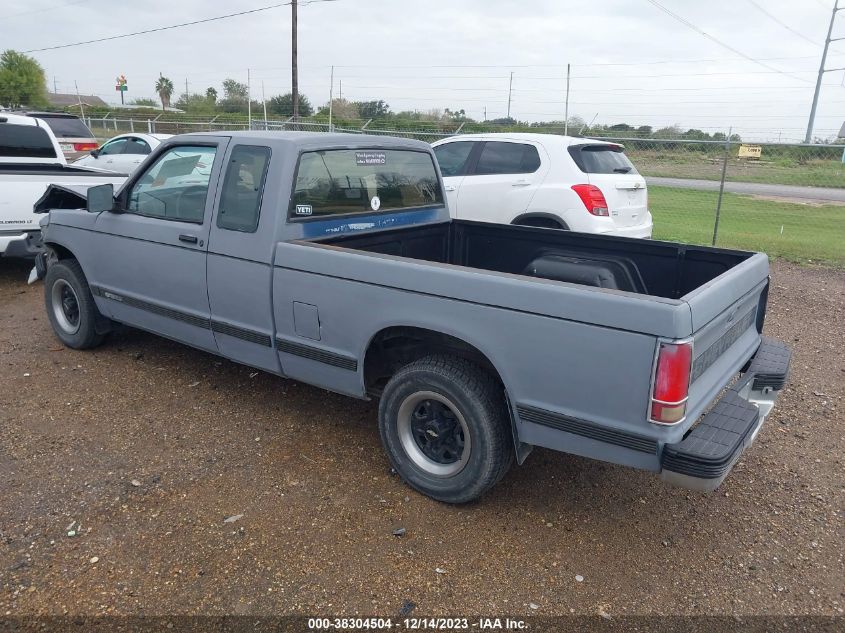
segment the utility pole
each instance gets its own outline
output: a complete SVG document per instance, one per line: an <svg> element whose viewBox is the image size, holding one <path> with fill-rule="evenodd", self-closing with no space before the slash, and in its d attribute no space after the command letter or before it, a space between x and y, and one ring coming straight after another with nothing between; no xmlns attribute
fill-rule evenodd
<svg viewBox="0 0 845 633"><path fill-rule="evenodd" d="M328 131L331 132L332 130L333 101L333 82L334 66L331 66L330 81L330 89L329 112L329 127Z"/></svg>
<svg viewBox="0 0 845 633"><path fill-rule="evenodd" d="M54 94L57 93L57 84L55 75L54 74L53 81Z"/></svg>
<svg viewBox="0 0 845 633"><path fill-rule="evenodd" d="M512 82L513 78L513 71L510 72L509 89L508 99L507 112L507 118L510 119L511 105Z"/></svg>
<svg viewBox="0 0 845 633"><path fill-rule="evenodd" d="M483 108L483 119L485 123L487 119L487 107L486 104Z"/></svg>
<svg viewBox="0 0 845 633"><path fill-rule="evenodd" d="M298 69L297 64L297 0L291 0L292 20L291 30L292 34L292 113L294 122L298 120L299 112Z"/></svg>
<svg viewBox="0 0 845 633"><path fill-rule="evenodd" d="M832 32L837 12L843 8L838 7L838 0L835 0L832 12L819 69L805 139L804 143L811 143L813 130L822 80L825 72L832 72L838 70L842 70L842 68L834 69L825 69L826 60L830 43L833 41L838 41L845 38L837 38L831 39Z"/></svg>
<svg viewBox="0 0 845 633"><path fill-rule="evenodd" d="M186 76L185 83L185 96L186 106L187 104L189 92L189 86L187 77Z"/></svg>
<svg viewBox="0 0 845 633"><path fill-rule="evenodd" d="M341 100L343 99L342 92L342 79L339 79L339 100L343 101Z"/></svg>
<svg viewBox="0 0 845 633"><path fill-rule="evenodd" d="M568 117L569 105L570 83L570 64L567 64L566 88L565 105L565 112L564 135L567 136L568 134Z"/></svg>
<svg viewBox="0 0 845 633"><path fill-rule="evenodd" d="M252 129L251 118L251 81L250 70L248 67L247 72L247 86L248 90L247 93L248 115L248 129L250 130Z"/></svg>
<svg viewBox="0 0 845 633"><path fill-rule="evenodd" d="M80 109L80 117L83 121L84 122L85 121L83 104L79 93L77 81L75 79L74 84L78 100L78 104Z"/></svg>
<svg viewBox="0 0 845 633"><path fill-rule="evenodd" d="M269 129L268 126L267 110L265 92L263 79L261 83L262 99L263 108L264 122L264 128L265 130Z"/></svg>

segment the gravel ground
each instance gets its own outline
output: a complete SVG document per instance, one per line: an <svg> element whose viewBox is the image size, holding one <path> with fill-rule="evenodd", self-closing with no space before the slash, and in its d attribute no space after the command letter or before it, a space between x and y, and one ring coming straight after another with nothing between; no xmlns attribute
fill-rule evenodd
<svg viewBox="0 0 845 633"><path fill-rule="evenodd" d="M91 353L64 349L53 336L43 309L42 285L25 286L26 266L0 260L0 583L0 614L315 614L396 616L407 600L415 604L413 615L698 614L842 614L845 606L843 551L845 420L845 271L775 263L766 332L794 345L792 380L756 442L716 494L703 495L665 486L654 475L538 449L479 503L453 508L420 496L392 475L378 439L375 403L355 401L240 366L145 333L128 329Z"/></svg>

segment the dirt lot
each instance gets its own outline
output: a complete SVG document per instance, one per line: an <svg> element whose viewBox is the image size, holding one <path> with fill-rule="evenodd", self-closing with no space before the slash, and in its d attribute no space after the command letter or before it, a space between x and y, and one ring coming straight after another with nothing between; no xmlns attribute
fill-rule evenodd
<svg viewBox="0 0 845 633"><path fill-rule="evenodd" d="M44 312L41 285L25 286L26 267L0 260L0 614L372 614L395 616L407 601L415 603L414 615L528 614L841 614L845 607L843 551L845 419L845 271L775 264L766 331L794 345L792 381L756 442L718 492L707 496L665 486L653 475L538 449L479 503L451 508L416 494L391 473L378 438L375 403L355 401L261 373L138 331L123 332L92 353L65 350L52 335ZM391 534L399 526L408 530L403 538Z"/></svg>

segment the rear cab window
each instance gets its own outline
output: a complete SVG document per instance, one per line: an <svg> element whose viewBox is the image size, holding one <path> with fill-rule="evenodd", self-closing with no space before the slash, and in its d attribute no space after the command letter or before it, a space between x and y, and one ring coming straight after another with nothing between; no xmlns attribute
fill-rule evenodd
<svg viewBox="0 0 845 633"><path fill-rule="evenodd" d="M290 219L301 220L316 217L384 212L444 204L442 191L435 167L432 155L423 151L387 149L339 149L302 152L300 156L289 213Z"/></svg>
<svg viewBox="0 0 845 633"><path fill-rule="evenodd" d="M625 154L622 146L609 144L599 144L591 145L571 145L568 150L574 161L581 171L588 174L638 174L637 170Z"/></svg>
<svg viewBox="0 0 845 633"><path fill-rule="evenodd" d="M55 148L48 132L39 126L19 125L4 123L0 123L0 156L5 157L50 158L57 158Z"/></svg>

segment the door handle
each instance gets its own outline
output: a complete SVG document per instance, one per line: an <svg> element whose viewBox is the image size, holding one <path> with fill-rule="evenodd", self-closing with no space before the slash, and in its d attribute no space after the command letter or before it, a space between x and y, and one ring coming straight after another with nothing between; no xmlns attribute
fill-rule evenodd
<svg viewBox="0 0 845 633"><path fill-rule="evenodd" d="M195 244L198 242L198 238L196 236L184 234L180 234L178 238L179 240L183 242Z"/></svg>
<svg viewBox="0 0 845 633"><path fill-rule="evenodd" d="M445 186L444 188L446 192L452 192L456 190L457 189L453 186Z"/></svg>
<svg viewBox="0 0 845 633"><path fill-rule="evenodd" d="M519 180L512 183L512 186L517 187L527 186L531 184L529 180Z"/></svg>

